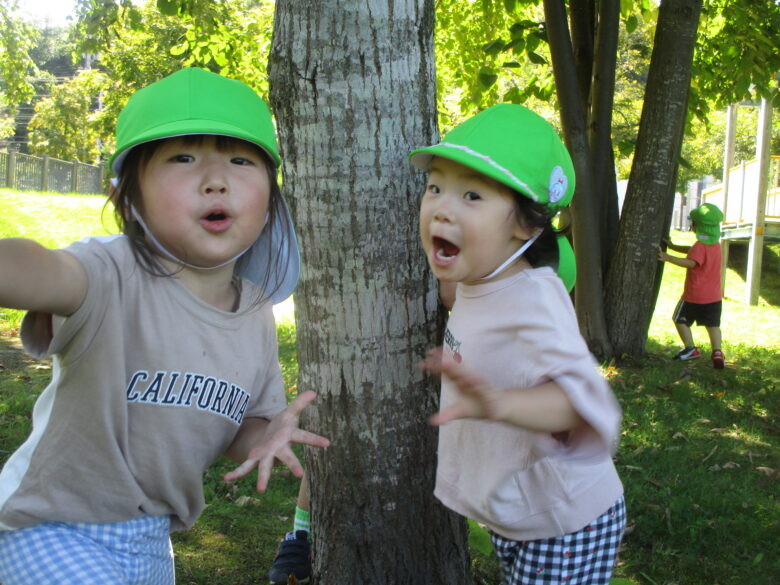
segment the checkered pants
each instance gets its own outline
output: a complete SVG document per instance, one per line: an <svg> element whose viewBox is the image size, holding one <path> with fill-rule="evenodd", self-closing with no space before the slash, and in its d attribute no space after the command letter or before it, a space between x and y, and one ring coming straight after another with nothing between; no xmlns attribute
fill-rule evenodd
<svg viewBox="0 0 780 585"><path fill-rule="evenodd" d="M5 585L174 585L173 554L169 537L170 521L168 517L154 517L144 516L125 522L106 524L50 522L12 531L0 532L0 584Z"/></svg>
<svg viewBox="0 0 780 585"><path fill-rule="evenodd" d="M611 508L580 531L553 538L521 542L506 539L492 532L491 539L500 560L503 585L548 585L552 584L581 585L608 585L616 560L621 539L626 523L625 501L621 496Z"/></svg>

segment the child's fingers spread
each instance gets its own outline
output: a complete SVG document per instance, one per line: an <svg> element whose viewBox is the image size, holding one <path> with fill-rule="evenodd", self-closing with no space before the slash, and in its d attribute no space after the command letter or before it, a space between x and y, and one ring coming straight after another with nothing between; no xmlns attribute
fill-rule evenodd
<svg viewBox="0 0 780 585"><path fill-rule="evenodd" d="M234 481L239 479L245 476L255 468L257 464L257 459L248 459L232 471L224 475L223 478L226 481Z"/></svg>
<svg viewBox="0 0 780 585"><path fill-rule="evenodd" d="M454 420L468 417L469 413L465 404L461 403L457 403L436 413L429 418L429 423L433 426L440 426L448 423Z"/></svg>
<svg viewBox="0 0 780 585"><path fill-rule="evenodd" d="M282 463L288 467L296 477L300 477L303 473L303 468L294 452L289 447L281 450L276 454L276 458Z"/></svg>
<svg viewBox="0 0 780 585"><path fill-rule="evenodd" d="M298 394L295 399L291 401L286 410L290 414L297 416L302 412L305 407L315 399L317 395L314 391L309 390Z"/></svg>
<svg viewBox="0 0 780 585"><path fill-rule="evenodd" d="M330 444L330 440L320 435L300 429L298 429L292 433L290 441L296 443L303 444L315 447L328 447Z"/></svg>

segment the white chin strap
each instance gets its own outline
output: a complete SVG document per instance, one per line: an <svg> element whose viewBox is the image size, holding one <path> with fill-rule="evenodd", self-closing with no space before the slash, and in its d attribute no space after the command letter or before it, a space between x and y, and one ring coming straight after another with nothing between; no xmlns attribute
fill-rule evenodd
<svg viewBox="0 0 780 585"><path fill-rule="evenodd" d="M215 266L200 266L188 263L174 255L163 246L156 238L152 232L145 223L140 214L136 211L135 207L131 204L130 209L134 219L139 223L154 246L158 250L167 258L181 265L198 270L210 270L217 269L236 261L252 247L251 245L233 257Z"/></svg>
<svg viewBox="0 0 780 585"><path fill-rule="evenodd" d="M478 280L487 280L494 277L503 271L523 254L535 241L541 234L541 231L538 231L530 238L514 253L504 262L497 268L487 276L483 277Z"/></svg>

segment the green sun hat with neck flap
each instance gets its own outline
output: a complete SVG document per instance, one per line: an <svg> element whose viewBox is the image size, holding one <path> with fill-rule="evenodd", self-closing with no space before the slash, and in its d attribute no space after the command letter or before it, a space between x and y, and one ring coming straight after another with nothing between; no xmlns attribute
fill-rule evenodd
<svg viewBox="0 0 780 585"><path fill-rule="evenodd" d="M410 158L412 165L427 172L434 157L441 157L457 162L491 178L546 207L551 217L571 202L575 188L575 174L570 155L554 128L542 117L521 105L505 103L488 108L465 121L449 132L439 144L411 151ZM573 288L576 278L575 256L570 244L564 234L558 234L558 261L557 272L569 292Z"/></svg>
<svg viewBox="0 0 780 585"><path fill-rule="evenodd" d="M723 219L723 213L716 205L709 203L704 203L690 212L689 216L694 224L695 231L697 239L705 244L714 244L719 242L721 235L721 229L720 225Z"/></svg>
<svg viewBox="0 0 780 585"><path fill-rule="evenodd" d="M143 88L134 93L118 117L116 131L116 150L108 162L115 176L120 176L125 158L133 147L156 140L194 135L226 136L246 141L260 147L273 161L277 167L281 164L273 122L267 104L245 83L198 68L185 68ZM259 237L239 261L239 275L274 292L271 296L272 302L279 303L293 293L300 273L300 259L298 243L289 209L282 198L278 221L270 228L264 228ZM279 261L273 262L273 251L277 251Z"/></svg>

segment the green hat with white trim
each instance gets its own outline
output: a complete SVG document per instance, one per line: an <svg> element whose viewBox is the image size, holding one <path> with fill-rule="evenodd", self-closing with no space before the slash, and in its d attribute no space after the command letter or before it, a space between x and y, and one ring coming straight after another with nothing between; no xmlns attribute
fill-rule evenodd
<svg viewBox="0 0 780 585"><path fill-rule="evenodd" d="M696 235L698 240L705 244L714 244L718 242L721 236L721 231L720 224L723 219L723 213L716 205L709 203L705 203L691 211L689 215L694 224Z"/></svg>
<svg viewBox="0 0 780 585"><path fill-rule="evenodd" d="M554 128L542 117L521 105L503 103L484 110L454 128L438 144L412 151L410 155L411 164L427 172L434 157L447 158L483 174L545 206L552 217L571 202L575 188L575 174L570 155ZM562 233L557 236L559 256L557 272L569 291L573 288L576 277L575 256L567 239Z"/></svg>
<svg viewBox="0 0 780 585"><path fill-rule="evenodd" d="M136 146L156 140L192 135L208 135L232 137L255 144L268 154L277 166L281 164L273 122L268 106L252 88L240 81L227 78L200 68L184 68L135 92L119 115L116 130L116 150L109 162L112 171L119 177L127 154ZM279 219L270 229L266 227L251 248L251 254L239 263L239 274L260 285L267 284L273 303L279 303L292 293L297 283L300 271L299 248L291 216L285 201L281 199ZM274 253L279 255L278 262L272 262Z"/></svg>

